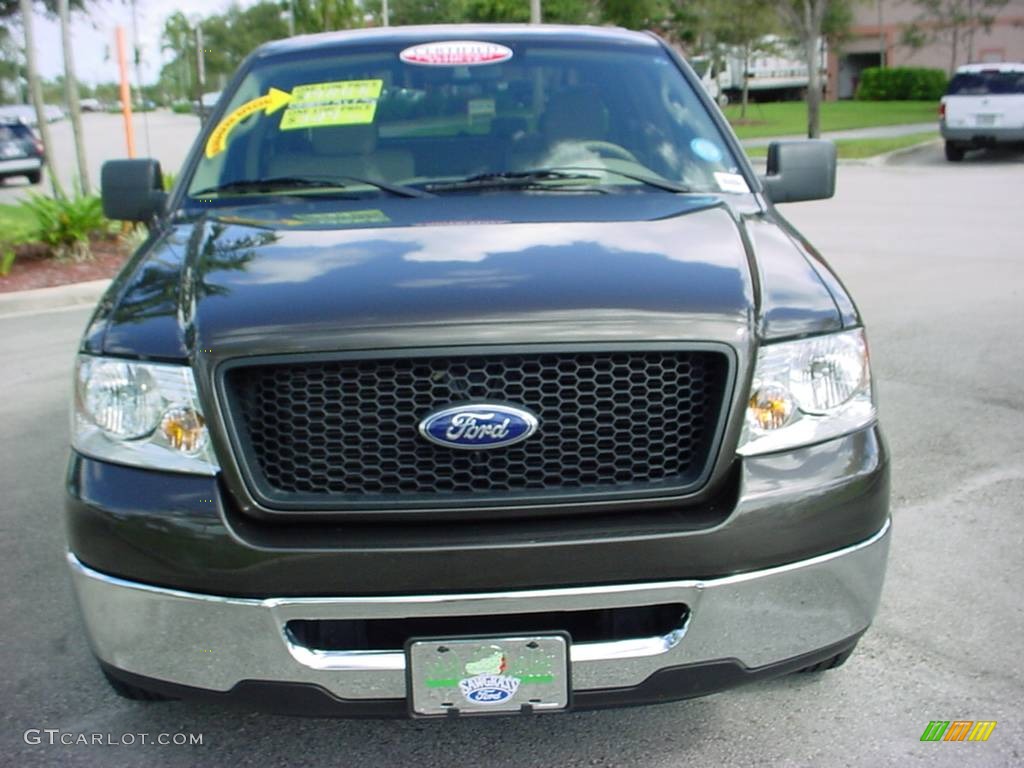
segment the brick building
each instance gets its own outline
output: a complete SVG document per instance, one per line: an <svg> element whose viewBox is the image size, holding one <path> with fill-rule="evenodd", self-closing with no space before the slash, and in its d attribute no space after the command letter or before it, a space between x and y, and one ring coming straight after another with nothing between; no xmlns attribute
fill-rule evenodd
<svg viewBox="0 0 1024 768"><path fill-rule="evenodd" d="M989 30L979 27L961 33L954 66L951 36L948 31L917 49L903 42L905 29L916 22L923 31L936 30L922 16L921 7L910 0L869 0L854 5L854 19L850 39L837 51L830 51L828 58L827 98L853 98L861 70L884 62L888 66L917 66L938 68L949 71L956 66L971 62L1006 61L1024 61L1024 0L1011 0L999 10L992 13L995 19Z"/></svg>

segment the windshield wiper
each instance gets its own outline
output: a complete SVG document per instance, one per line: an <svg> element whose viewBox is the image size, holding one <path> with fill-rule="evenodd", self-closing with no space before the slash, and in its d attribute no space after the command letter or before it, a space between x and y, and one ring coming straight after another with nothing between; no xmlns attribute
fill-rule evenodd
<svg viewBox="0 0 1024 768"><path fill-rule="evenodd" d="M571 173L555 169L537 169L524 171L510 171L483 173L452 181L427 184L425 188L432 191L449 191L484 188L539 188L555 185L542 185L542 182L583 181L598 180L599 176L591 174ZM579 187L584 190L591 190L595 188L589 185Z"/></svg>
<svg viewBox="0 0 1024 768"><path fill-rule="evenodd" d="M667 191L679 193L688 193L693 191L691 188L659 177L653 177L606 167L584 166L559 166L555 168L536 169L532 173L562 173L570 171L587 171L599 173L609 173ZM571 175L566 173L567 177ZM527 171L523 173L531 173Z"/></svg>
<svg viewBox="0 0 1024 768"><path fill-rule="evenodd" d="M549 182L571 182L585 180L599 180L602 173L609 173L667 191L678 193L692 192L690 188L667 180L610 168L587 166L559 166L515 171L507 171L480 174L451 182L439 182L426 185L426 189L433 191L445 191L480 188L558 188L557 184ZM607 187L599 185L579 185L573 188L583 191L610 191Z"/></svg>
<svg viewBox="0 0 1024 768"><path fill-rule="evenodd" d="M367 185L396 196L417 198L432 197L431 193L410 187L345 175L339 175L330 177L274 177L263 179L241 179L210 187L191 194L191 198L225 194L270 193L303 190L343 190L349 187L344 181Z"/></svg>

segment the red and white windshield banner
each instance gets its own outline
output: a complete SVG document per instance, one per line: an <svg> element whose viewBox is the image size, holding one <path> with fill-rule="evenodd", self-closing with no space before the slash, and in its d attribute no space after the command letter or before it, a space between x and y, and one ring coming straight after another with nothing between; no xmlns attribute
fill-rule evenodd
<svg viewBox="0 0 1024 768"><path fill-rule="evenodd" d="M400 60L409 64L425 66L471 66L493 64L503 62L512 58L514 52L509 48L500 44L476 41L446 41L421 44L407 48L400 53Z"/></svg>

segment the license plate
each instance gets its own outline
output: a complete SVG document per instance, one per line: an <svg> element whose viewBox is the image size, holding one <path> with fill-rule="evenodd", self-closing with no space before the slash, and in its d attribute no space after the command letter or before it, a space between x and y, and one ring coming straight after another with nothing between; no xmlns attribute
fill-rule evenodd
<svg viewBox="0 0 1024 768"><path fill-rule="evenodd" d="M996 121L997 115L993 114L975 114L975 122L977 126L982 126L986 127L995 125Z"/></svg>
<svg viewBox="0 0 1024 768"><path fill-rule="evenodd" d="M565 709L569 705L570 673L568 658L569 640L567 635L508 637L469 637L411 640L407 646L407 676L411 712L417 716L460 715L476 715L541 712Z"/></svg>

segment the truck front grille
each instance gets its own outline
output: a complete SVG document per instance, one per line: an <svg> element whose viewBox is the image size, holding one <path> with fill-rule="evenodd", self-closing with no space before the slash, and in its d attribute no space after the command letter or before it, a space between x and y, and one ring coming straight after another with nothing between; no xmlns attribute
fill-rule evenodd
<svg viewBox="0 0 1024 768"><path fill-rule="evenodd" d="M477 506L557 503L569 496L601 497L691 492L705 480L723 412L730 367L723 351L691 350L473 354L439 357L408 357L259 362L231 364L224 375L224 391L240 466L256 499L268 506L352 509ZM524 407L540 417L539 431L523 443L484 451L465 451L434 444L419 435L418 422L437 408L474 401L502 402Z"/></svg>

